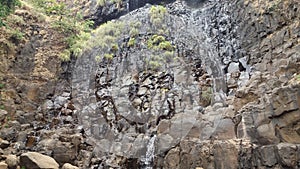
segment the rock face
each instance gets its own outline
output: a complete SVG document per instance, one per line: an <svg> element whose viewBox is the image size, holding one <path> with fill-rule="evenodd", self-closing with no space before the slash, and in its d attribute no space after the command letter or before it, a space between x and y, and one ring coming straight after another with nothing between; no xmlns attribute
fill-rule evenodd
<svg viewBox="0 0 300 169"><path fill-rule="evenodd" d="M161 16L153 15L156 7L147 6L122 17L117 21L111 23L122 30L113 30L116 34L115 46L108 44L108 49L96 44L93 49L85 51L82 57L77 60L73 74L73 101L79 109L79 115L86 135L94 139L96 158L106 159L100 165L107 166L132 166L132 160L144 167L150 141L155 134L155 160L151 161L156 168L230 168L299 167L297 155L282 153L286 150L298 152L299 141L299 78L297 81L299 62L299 2L293 1L262 2L256 1L235 0L235 1L218 1L202 2L192 8L191 3L178 1L167 5L166 13L160 10ZM95 58L101 55L105 57L95 62ZM107 154L115 155L107 160ZM127 34L136 29L136 34ZM95 37L100 36L96 29ZM104 38L108 35L100 35Z"/></svg>
<svg viewBox="0 0 300 169"><path fill-rule="evenodd" d="M15 41L11 46L0 33L0 64L1 96L5 110L0 110L0 161L0 168L24 167L29 168L58 168L58 164L64 168L134 168L195 168L199 169L272 168L300 168L300 82L299 77L300 39L300 3L296 0L280 0L272 1L250 0L197 0L166 1L150 0L95 1L79 0L83 7L74 10L83 14L84 18L95 21L95 26L102 25L96 29L81 56L61 65L57 55L64 46L56 39L60 36L48 24L43 22L24 6L16 11L15 15L27 22L17 23L24 32L25 41ZM152 4L162 3L164 7ZM2 81L6 84L3 88ZM57 78L59 73L63 74Z"/></svg>
<svg viewBox="0 0 300 169"><path fill-rule="evenodd" d="M39 153L33 152L27 152L29 153L25 153L20 156L20 165L25 167L26 168L30 168L34 169L34 168L38 169L49 168L53 169L57 169L59 168L59 164L52 158L48 156Z"/></svg>

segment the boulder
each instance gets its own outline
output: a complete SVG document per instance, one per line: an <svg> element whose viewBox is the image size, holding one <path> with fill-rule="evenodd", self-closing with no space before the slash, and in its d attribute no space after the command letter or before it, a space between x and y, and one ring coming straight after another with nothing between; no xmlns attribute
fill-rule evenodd
<svg viewBox="0 0 300 169"><path fill-rule="evenodd" d="M7 140L2 140L0 137L0 148L3 149L7 148L10 144Z"/></svg>
<svg viewBox="0 0 300 169"><path fill-rule="evenodd" d="M62 168L63 169L79 169L79 168L68 163L65 163Z"/></svg>
<svg viewBox="0 0 300 169"><path fill-rule="evenodd" d="M277 152L279 156L280 163L288 168L292 168L296 166L297 166L297 160L298 162L297 156L299 155L297 151L297 146L293 144L287 143L281 143L277 145Z"/></svg>
<svg viewBox="0 0 300 169"><path fill-rule="evenodd" d="M20 157L20 166L30 169L46 169L44 168L51 169L57 169L59 168L59 164L52 158L48 156L35 152L26 152L28 153L23 153Z"/></svg>
<svg viewBox="0 0 300 169"><path fill-rule="evenodd" d="M5 161L9 168L13 169L16 168L19 162L19 161L16 155L9 155L7 156Z"/></svg>
<svg viewBox="0 0 300 169"><path fill-rule="evenodd" d="M8 169L8 165L4 162L0 162L0 169Z"/></svg>
<svg viewBox="0 0 300 169"><path fill-rule="evenodd" d="M8 114L8 112L4 110L1 110L0 108L0 122L4 120Z"/></svg>

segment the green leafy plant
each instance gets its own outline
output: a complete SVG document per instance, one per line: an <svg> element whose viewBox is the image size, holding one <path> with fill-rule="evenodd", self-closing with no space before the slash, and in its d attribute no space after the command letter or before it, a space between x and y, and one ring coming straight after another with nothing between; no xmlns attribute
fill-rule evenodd
<svg viewBox="0 0 300 169"><path fill-rule="evenodd" d="M212 87L205 86L203 87L202 87L200 95L200 102L202 105L203 106L208 106L211 102L213 94L213 90Z"/></svg>
<svg viewBox="0 0 300 169"><path fill-rule="evenodd" d="M19 0L0 0L0 27L6 25L4 21L4 20L8 15L14 11L16 6L20 6L21 4Z"/></svg>
<svg viewBox="0 0 300 169"><path fill-rule="evenodd" d="M297 82L298 81L300 81L300 74L296 75Z"/></svg>
<svg viewBox="0 0 300 169"><path fill-rule="evenodd" d="M108 21L107 23L103 24L96 29L93 33L93 37L88 40L85 46L86 51L95 47L98 47L101 52L103 52L102 56L106 58L112 59L113 57L119 49L119 46L117 42L118 39L121 35L123 31L124 25L124 23L119 21ZM99 55L96 59L97 61L101 61L101 57ZM100 37L102 38L97 38Z"/></svg>
<svg viewBox="0 0 300 169"><path fill-rule="evenodd" d="M94 25L93 21L88 20L84 20L81 13L75 14L71 9L65 2L54 0L30 0L32 4L41 9L41 12L44 12L47 16L51 16L52 20L52 27L63 34L66 38L65 42L67 45L67 49L63 51L60 55L61 59L65 61L69 60L71 55L77 56L81 55L83 49L86 44L87 40L90 39L90 33L92 29L90 28Z"/></svg>
<svg viewBox="0 0 300 169"><path fill-rule="evenodd" d="M156 5L158 6L152 6L149 11L150 19L150 21L152 25L153 29L159 30L160 33L165 33L166 28L166 24L165 26L164 21L168 13L166 8L165 7L161 5Z"/></svg>
<svg viewBox="0 0 300 169"><path fill-rule="evenodd" d="M24 33L23 33L20 31L16 30L12 30L10 38L15 41L21 41L24 37Z"/></svg>
<svg viewBox="0 0 300 169"><path fill-rule="evenodd" d="M134 46L136 42L134 41L136 41L135 38L130 38L127 44L127 47L133 47Z"/></svg>
<svg viewBox="0 0 300 169"><path fill-rule="evenodd" d="M174 48L170 41L167 41L165 37L160 35L153 35L152 37L148 39L147 44L148 48L158 50L158 49L162 50L173 51L174 49Z"/></svg>

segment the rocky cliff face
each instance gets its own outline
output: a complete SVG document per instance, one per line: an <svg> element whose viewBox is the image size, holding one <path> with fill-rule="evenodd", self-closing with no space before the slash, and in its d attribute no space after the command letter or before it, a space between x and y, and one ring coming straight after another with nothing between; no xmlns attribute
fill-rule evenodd
<svg viewBox="0 0 300 169"><path fill-rule="evenodd" d="M300 110L299 71L300 4L296 0L263 2L257 0L211 1L170 1L164 6L143 5L149 1L132 1L116 3L109 3L103 7L94 8L93 1L84 9L92 9L87 11L86 17L93 18L98 24L129 12L120 18L102 25L96 29L85 50L72 66L70 85L66 85L64 89L57 89L55 96L49 96L43 105L35 112L23 114L17 111L15 127L1 129L1 138L9 141L14 147L3 143L4 154L10 151L17 153L28 151L38 151L51 156L61 165L68 162L83 168L202 168L206 169L251 168L300 168ZM16 130L28 126L14 137ZM28 118L36 122L32 125ZM44 96L45 92L37 92Z"/></svg>
<svg viewBox="0 0 300 169"><path fill-rule="evenodd" d="M157 168L187 168L192 167L215 168L258 168L298 167L299 139L299 102L297 62L299 42L298 3L293 1L285 2L281 1L271 2L246 1L222 2L198 3L199 8L195 8L184 2L176 2L167 6L167 14L162 17L161 25L156 25L151 21L153 7L140 8L115 22L122 22L124 31L118 35L118 50L108 59L104 59L97 64L92 60L98 55L104 55L102 47L97 46L90 52L86 52L77 62L73 79L74 100L79 103L81 120L87 134L96 140L96 158L106 159L110 153L116 162L119 156L143 164L142 158L146 156L148 141L155 135L156 139L153 165ZM174 46L170 58L166 57L167 48L159 48L162 41L156 42L159 49L149 49L149 42L155 37L160 36ZM127 35L131 28L130 23L142 22L138 29L138 35ZM135 44L129 45L130 38L134 38ZM289 155L283 149L289 149L293 152ZM113 161L101 165L115 165ZM156 54L165 59L156 60ZM156 61L158 65L150 66Z"/></svg>

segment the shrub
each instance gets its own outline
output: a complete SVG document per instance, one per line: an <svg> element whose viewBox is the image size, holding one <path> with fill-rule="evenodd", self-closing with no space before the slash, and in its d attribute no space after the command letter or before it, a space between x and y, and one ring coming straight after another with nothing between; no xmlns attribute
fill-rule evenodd
<svg viewBox="0 0 300 169"><path fill-rule="evenodd" d="M78 56L82 54L83 49L87 43L87 40L90 39L90 34L92 25L94 24L93 21L88 20L84 20L81 13L75 14L71 10L71 8L67 7L67 4L63 2L55 0L31 0L32 4L41 9L41 13L42 12L49 16L53 16L52 27L66 36L65 41L67 45L67 49L63 51L60 55L61 59L65 61L70 59L70 55Z"/></svg>
<svg viewBox="0 0 300 169"><path fill-rule="evenodd" d="M167 16L167 9L164 7L160 5L156 5L158 6L153 6L151 7L149 12L150 16L150 21L152 24L155 30L156 29L160 29L165 28L165 25L163 24L166 16Z"/></svg>
<svg viewBox="0 0 300 169"><path fill-rule="evenodd" d="M148 48L158 50L158 49L162 50L173 51L174 49L174 48L171 43L171 42L166 40L164 36L158 35L153 35L147 42L147 44Z"/></svg>
<svg viewBox="0 0 300 169"><path fill-rule="evenodd" d="M127 44L127 47L133 47L135 44L135 38L130 38Z"/></svg>
<svg viewBox="0 0 300 169"><path fill-rule="evenodd" d="M21 4L19 0L0 0L0 26L2 26L6 25L3 20L4 19L11 13L14 11L16 6L20 6Z"/></svg>
<svg viewBox="0 0 300 169"><path fill-rule="evenodd" d="M117 42L118 39L121 35L124 27L124 23L119 21L108 21L107 23L103 24L96 29L93 33L93 35L91 39L86 43L85 47L87 50L91 49L95 47L99 47L99 50L103 52L104 54L103 56L106 58L112 59L114 54L119 50L119 46ZM96 60L99 61L101 60L101 56L97 56Z"/></svg>
<svg viewBox="0 0 300 169"><path fill-rule="evenodd" d="M21 32L17 30L12 30L10 33L10 38L13 42L17 43L22 40L23 40L24 36L24 33Z"/></svg>

